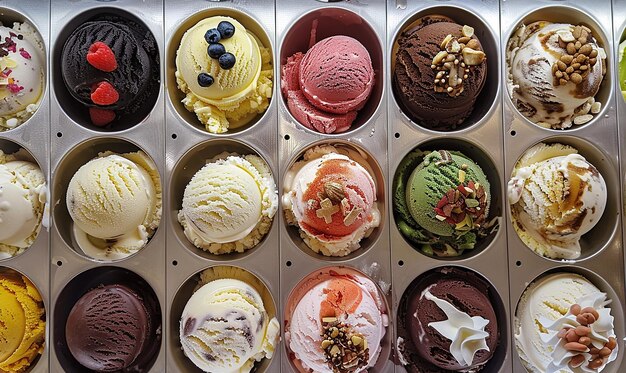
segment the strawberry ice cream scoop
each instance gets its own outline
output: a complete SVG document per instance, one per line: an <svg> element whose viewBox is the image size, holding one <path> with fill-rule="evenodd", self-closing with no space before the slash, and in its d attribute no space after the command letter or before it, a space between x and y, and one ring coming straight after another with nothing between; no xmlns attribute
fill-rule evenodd
<svg viewBox="0 0 626 373"><path fill-rule="evenodd" d="M388 321L385 304L375 284L367 277L351 269L339 267L331 267L310 275L297 288L288 300L285 337L292 361L299 372L316 372L321 373L344 372L364 372L375 364L380 354L382 340L386 332ZM337 354L352 357L349 359L331 359Z"/></svg>
<svg viewBox="0 0 626 373"><path fill-rule="evenodd" d="M288 173L285 180L286 193L283 197L283 203L289 224L299 226L301 236L307 245L315 251L330 256L344 256L357 249L361 239L369 235L373 229L379 225L380 215L376 202L376 186L370 172L355 160L343 154L330 152L331 147L323 151L306 153L304 160L296 163Z"/></svg>
<svg viewBox="0 0 626 373"><path fill-rule="evenodd" d="M282 68L281 87L291 113L304 126L322 133L338 133L347 131L357 117L357 111L363 108L371 94L374 83L374 73L371 59L369 53L361 43L354 38L339 35L324 39L315 44L304 54L299 52L288 58Z"/></svg>

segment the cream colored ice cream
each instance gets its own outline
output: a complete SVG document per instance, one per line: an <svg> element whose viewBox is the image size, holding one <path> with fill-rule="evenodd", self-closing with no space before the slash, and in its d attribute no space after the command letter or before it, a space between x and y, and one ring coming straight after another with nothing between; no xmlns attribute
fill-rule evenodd
<svg viewBox="0 0 626 373"><path fill-rule="evenodd" d="M541 255L555 259L575 259L581 256L580 238L594 227L602 217L607 202L607 190L605 182L598 170L583 157L572 147L556 143L550 145L539 143L528 150L517 163L508 185L508 197L511 208L512 225L519 236L526 245Z"/></svg>
<svg viewBox="0 0 626 373"><path fill-rule="evenodd" d="M191 297L185 307L180 321L180 339L186 356L199 368L207 372L239 373L250 372L256 363L265 358L271 359L279 339L280 325L274 314L273 304L270 309L267 289L261 282L248 272L234 267L214 267L202 273L200 286Z"/></svg>
<svg viewBox="0 0 626 373"><path fill-rule="evenodd" d="M589 373L600 372L605 366L616 358L618 352L611 310L607 306L611 301L587 279L577 274L569 273L555 273L544 277L534 282L526 289L517 306L514 331L517 351L523 363L531 373L551 373L560 372ZM579 343L583 345L574 345L568 342ZM583 347L576 351L572 347ZM593 314L593 320L587 316Z"/></svg>
<svg viewBox="0 0 626 373"><path fill-rule="evenodd" d="M177 217L188 239L197 247L215 254L224 254L234 252L242 252L257 245L269 230L278 205L277 189L269 167L261 157L254 155L241 156L223 153L211 160L195 174L185 189L181 209Z"/></svg>
<svg viewBox="0 0 626 373"><path fill-rule="evenodd" d="M42 298L34 285L26 277L13 273L0 273L0 372L24 372L43 351L45 338L45 312Z"/></svg>
<svg viewBox="0 0 626 373"><path fill-rule="evenodd" d="M30 158L25 151L20 151L14 154L7 155L0 150L0 259L11 257L22 252L33 244L41 228L42 223L47 225L47 218L44 222L44 215L47 215L47 188L44 174L41 170Z"/></svg>
<svg viewBox="0 0 626 373"><path fill-rule="evenodd" d="M30 118L39 106L44 90L45 78L44 74L45 66L45 60L44 45L37 31L29 24L15 22L12 28L0 26L0 68L0 132L15 128Z"/></svg>
<svg viewBox="0 0 626 373"><path fill-rule="evenodd" d="M66 199L68 211L74 223L73 230L76 243L90 257L101 260L108 260L124 258L144 247L157 228L161 217L162 194L158 172L152 161L143 151L132 153L117 154L110 152L99 153L98 157L81 166L69 183Z"/></svg>
<svg viewBox="0 0 626 373"><path fill-rule="evenodd" d="M282 204L288 224L298 226L301 238L314 252L329 256L345 256L358 249L362 239L368 237L380 223L380 213L377 201L377 187L372 177L373 173L369 166L365 155L346 147L325 145L314 147L306 151L302 160L295 163L287 173L284 178Z"/></svg>
<svg viewBox="0 0 626 373"><path fill-rule="evenodd" d="M176 57L176 77L178 88L187 95L182 102L189 111L195 112L201 122L206 126L206 130L212 133L223 133L229 130L243 126L267 109L273 88L273 72L271 50L263 45L259 39L236 20L230 17L216 16L201 20L183 35ZM228 53L232 53L237 59L232 69L221 69L217 59L210 57L206 51L209 45L205 38L205 34L208 30L216 28L221 21L228 21L235 26L235 34L229 38L222 38L220 42ZM210 86L201 86L198 77L202 72L208 74L215 80Z"/></svg>
<svg viewBox="0 0 626 373"><path fill-rule="evenodd" d="M594 101L606 72L606 53L598 43L590 29L585 26L539 21L526 25L521 25L510 38L507 45L508 85L509 93L514 104L521 113L529 119L542 127L558 129L564 129L589 122L601 109L601 103Z"/></svg>

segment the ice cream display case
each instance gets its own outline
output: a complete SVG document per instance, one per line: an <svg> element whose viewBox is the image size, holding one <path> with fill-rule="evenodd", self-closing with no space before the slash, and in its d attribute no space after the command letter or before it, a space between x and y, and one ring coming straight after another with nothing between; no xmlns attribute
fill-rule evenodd
<svg viewBox="0 0 626 373"><path fill-rule="evenodd" d="M529 1L349 0L142 0L10 0L0 3L0 372L436 372L621 372L625 363L626 258L624 254L624 126L626 115L626 0Z"/></svg>

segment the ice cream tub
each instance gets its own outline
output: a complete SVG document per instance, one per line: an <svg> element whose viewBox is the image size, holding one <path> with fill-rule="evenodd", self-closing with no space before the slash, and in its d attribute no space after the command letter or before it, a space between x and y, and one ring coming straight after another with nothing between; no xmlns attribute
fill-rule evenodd
<svg viewBox="0 0 626 373"><path fill-rule="evenodd" d="M201 371L202 362L189 357L188 343L181 339L181 319L190 317L187 311L208 312L196 307L192 297L199 285L200 274L220 268L247 271L250 282L262 284L261 296L272 299L263 302L269 315L278 317L280 311L279 272L275 269L279 260L279 214L276 210L277 194L270 191L279 181L277 156L276 71L274 67L275 29L274 2L260 1L252 3L236 1L212 2L183 1L165 3L165 37L167 48L165 54L166 111L166 169L164 201L164 220L167 232L167 324L165 328L169 371ZM215 57L208 55L208 47L220 48L217 44L223 45L226 53L232 52L236 61L232 68L223 70L216 53ZM260 358L259 369L269 372L279 369L282 342L278 342L273 358ZM210 217L212 213L228 215L223 226L212 225L221 237L207 235L206 224L218 224ZM196 71L179 56L196 54L203 61L201 70ZM197 87L199 74L209 74L214 81L211 85ZM220 36L219 42L205 40L205 33L215 28ZM220 202L229 200L238 210L226 212L219 207ZM222 183L202 183L210 175L222 179ZM240 84L231 86L222 84L227 75ZM234 26L234 35L224 30L224 21ZM258 68L256 75L247 70L251 66ZM216 203L200 203L205 197ZM232 102L236 110L227 109ZM252 100L259 104L251 109ZM269 60L272 68L266 68Z"/></svg>
<svg viewBox="0 0 626 373"><path fill-rule="evenodd" d="M163 35L162 2L137 3L120 1L103 5L100 1L58 3L50 17L54 38L51 42L51 77L54 104L50 111L52 120L50 161L54 186L51 193L57 201L52 209L53 231L50 259L52 271L50 281L55 300L83 281L82 295L115 281L115 273L106 270L109 266L134 273L154 292L151 302L161 309L149 319L158 324L159 334L165 318L165 277L161 275L165 264L165 228L162 216L162 192L165 176L163 98L162 79L163 75L162 58L164 51ZM135 180L124 187L127 194L118 203L134 193L144 202L131 202L137 209L125 209L124 219L109 221L109 227L123 225L137 218L131 225L152 215L151 223L140 225L115 239L115 245L125 241L117 255L110 255L111 242L103 238L117 233L86 229L85 220L71 215L67 204L68 188L73 212L76 202L90 204L91 199L72 194L79 189L75 182L88 180L74 175L80 170L86 171L93 166L100 175L107 169L120 177L107 187L87 189L103 196L111 191L110 187L124 181ZM64 343L64 325L77 297L64 306L51 305L51 315L65 313L55 328L51 328L51 338ZM81 366L75 359L70 363L67 356L74 356L66 349L53 351L49 370L60 370ZM159 339L154 348L154 358L147 365L156 370L165 370L165 342ZM121 295L141 309L148 306L137 306L136 295L140 289L115 287L108 293ZM96 209L82 217L103 213L115 216L114 209ZM131 56L118 55L124 49L133 51ZM133 153L140 158L127 159L123 155ZM127 363L132 363L132 353ZM144 328L157 329L151 325Z"/></svg>
<svg viewBox="0 0 626 373"><path fill-rule="evenodd" d="M313 1L296 3L284 1L277 3L277 35L282 35L277 42L276 62L281 91L277 91L279 108L279 194L282 200L279 211L281 250L281 286L283 317L287 317L286 297L298 288L298 283L308 274L313 274L328 266L348 267L367 275L382 291L387 303L391 300L390 285L388 228L387 219L387 126L384 114L386 110L386 76L384 72L384 40L379 36L385 33L384 2L339 2L324 4ZM301 229L307 225L300 214L306 186L318 185L312 179L316 171L333 164L346 164L347 180L334 180L330 169L323 194L332 202L330 208L334 212L322 220L311 215L319 224L311 230ZM295 79L296 64L301 60L300 70L304 77L312 66L316 66L319 57L315 51L323 46L329 52L338 46L351 51L354 61L343 61L339 53L332 54L333 64L326 66L328 74L318 82L310 79ZM391 361L392 317L380 346L381 352L371 371L381 372L393 369ZM332 76L343 82L343 75L336 75L333 68L350 62L354 85L341 83L341 91L326 90L324 80ZM284 345L281 366L283 372L297 372L293 354ZM349 189L353 187L366 197L355 199ZM315 233L316 229L326 230L331 238L327 239ZM349 216L353 209L357 219L355 224ZM339 209L342 199L345 206L343 216Z"/></svg>
<svg viewBox="0 0 626 373"><path fill-rule="evenodd" d="M8 30L17 26L16 33L22 35L22 39L17 39L31 58L24 57L28 54L17 51L20 57L14 57L27 64L31 62L34 71L29 80L20 75L24 87L28 86L39 95L30 94L18 102L12 100L11 95L5 95L2 111L4 130L0 134L0 149L6 154L13 154L21 160L31 162L37 165L47 185L49 185L49 141L49 97L48 90L49 72L47 58L49 51L49 6L44 3L36 5L10 1L2 4L0 20ZM18 271L33 283L40 296L47 316L50 312L49 275L49 266L43 264L48 263L50 242L49 227L49 213L44 209L39 232L29 248L17 255L3 258L1 262L3 273ZM48 372L49 348L50 338L47 326L43 326L44 343L34 362L27 370L33 372ZM49 195L47 187L40 196ZM38 62L40 73L36 74ZM9 116L3 115L6 109ZM23 233L25 229L17 229Z"/></svg>
<svg viewBox="0 0 626 373"><path fill-rule="evenodd" d="M511 269L511 307L513 311L511 317L511 339L514 363L513 372L523 372L530 371L525 368L520 357L521 351L527 350L525 360L530 362L535 368L538 361L546 362L550 360L549 353L536 351L531 351L523 341L533 338L534 331L524 331L523 327L525 323L520 312L527 312L530 317L540 321L548 331L553 329L549 326L554 319L565 315L566 310L555 312L554 307L565 307L565 303L576 302L590 304L583 296L593 293L587 298L593 298L595 293L601 293L598 298L602 298L602 292L608 303L604 306L610 310L610 314L614 319L609 334L613 334L617 343L617 351L604 361L606 365L602 371L615 372L620 371L620 366L623 359L623 336L624 331L623 320L623 281L615 276L608 276L600 274L600 270L604 273L608 268L610 261L600 261L587 266L565 264L545 266L520 257L515 269ZM559 299L551 298L550 290L555 285L559 286ZM547 306L544 308L533 306L534 299L543 299ZM614 265L616 273L621 264ZM534 311L529 311L526 307L531 307ZM551 312L553 316L546 316ZM619 252L617 247L614 252Z"/></svg>
<svg viewBox="0 0 626 373"><path fill-rule="evenodd" d="M536 125L540 128L557 131L562 129L576 131L582 130L586 127L599 127L614 117L612 104L614 95L613 79L614 75L613 58L613 42L610 38L611 31L602 26L611 23L609 1L597 3L587 2L577 3L575 7L568 5L546 6L541 2L533 2L522 4L503 4L502 9L502 62L506 87L504 102L505 108L504 113L506 129L519 131L522 125ZM537 58L535 44L537 35L543 32L552 34L551 48L555 56L564 56L560 64L550 59L539 65L530 65L523 63ZM574 29L581 40L586 36L588 46L583 51L590 56L577 57L581 54L575 47L568 52L560 44L568 44L574 36ZM582 64L590 73L579 74L576 65L568 70L566 65L575 54L578 61L587 60ZM546 89L551 98L547 101L532 88L545 83L541 89ZM572 82L562 73L577 74ZM565 90L576 91L577 95L569 97ZM540 80L539 84L531 80L535 77ZM562 33L567 41L559 39ZM525 96L521 90L525 90L529 93ZM565 71L559 72L561 67L565 67ZM551 68L555 63L558 68ZM526 79L525 75L534 77Z"/></svg>

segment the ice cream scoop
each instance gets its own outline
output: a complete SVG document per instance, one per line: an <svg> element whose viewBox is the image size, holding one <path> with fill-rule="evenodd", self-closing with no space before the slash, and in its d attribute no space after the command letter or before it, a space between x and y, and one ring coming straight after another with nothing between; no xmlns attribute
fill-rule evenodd
<svg viewBox="0 0 626 373"><path fill-rule="evenodd" d="M243 251L256 246L269 230L278 206L277 190L269 167L261 157L254 155L243 156L222 154L210 161L195 174L185 189L181 209L178 215L178 219L184 229L184 233L194 245L214 254L220 254Z"/></svg>
<svg viewBox="0 0 626 373"><path fill-rule="evenodd" d="M591 164L572 147L560 144L549 144L539 143L528 150L517 163L508 185L508 197L511 208L512 225L520 238L527 246L541 255L555 259L577 259L581 254L580 239L600 221L606 205L607 197L607 186L602 176L595 167Z"/></svg>
<svg viewBox="0 0 626 373"><path fill-rule="evenodd" d="M514 104L520 113L533 122L543 127L557 129L566 129L574 125L581 125L590 121L601 109L601 103L594 101L606 72L606 54L591 30L587 26L539 21L527 25L522 24L514 33L508 41L506 55L508 72L507 76L509 93Z"/></svg>
<svg viewBox="0 0 626 373"><path fill-rule="evenodd" d="M199 368L206 372L222 372L226 373L249 372L254 368L255 364L265 358L270 359L278 342L280 326L276 318L268 314L262 295L258 291L254 281L248 282L237 278L246 278L244 271L231 267L223 267L203 274L203 278L211 280L202 283L188 301L182 313L180 324L180 339L186 356Z"/></svg>
<svg viewBox="0 0 626 373"><path fill-rule="evenodd" d="M474 161L460 152L444 150L424 152L417 149L407 155L398 166L395 174L393 186L394 198L394 212L398 228L405 238L419 247L421 251L429 255L442 256L459 256L466 250L474 249L479 241L490 234L497 226L497 220L490 218L491 196L491 187L486 175Z"/></svg>
<svg viewBox="0 0 626 373"><path fill-rule="evenodd" d="M152 329L151 316L139 295L125 285L114 284L98 287L84 294L72 308L67 319L65 333L67 345L72 355L83 367L98 372L112 372L123 371L133 366L139 356L146 351L151 341L157 338L157 331Z"/></svg>
<svg viewBox="0 0 626 373"><path fill-rule="evenodd" d="M22 252L33 244L41 228L44 216L46 212L47 192L45 177L40 168L21 152L7 155L0 150L0 259L11 257Z"/></svg>
<svg viewBox="0 0 626 373"><path fill-rule="evenodd" d="M491 300L492 289L488 283L471 271L450 267L442 267L429 272L416 279L405 292L401 300L398 316L398 338L397 343L402 363L409 372L453 371L462 372L476 372L481 370L495 354L499 341L499 325L495 310Z"/></svg>
<svg viewBox="0 0 626 373"><path fill-rule="evenodd" d="M108 260L124 258L144 247L158 226L161 216L161 194L160 179L155 165L145 153L144 152L117 154L110 152L99 153L98 157L81 166L72 178L68 186L66 198L67 209L74 223L73 229L74 237L78 246L87 255L99 260Z"/></svg>
<svg viewBox="0 0 626 373"><path fill-rule="evenodd" d="M374 73L369 51L357 40L348 36L338 35L326 38L316 43L305 53L299 52L289 57L281 69L281 90L287 101L287 106L294 117L304 126L322 133L338 133L348 131L357 115L357 111L364 107L371 94L374 83Z"/></svg>
<svg viewBox="0 0 626 373"><path fill-rule="evenodd" d="M100 127L116 125L128 120L141 121L150 112L158 95L160 81L159 54L156 42L151 32L142 24L117 15L105 14L91 19L77 27L66 40L60 58L63 81L72 97L89 112L92 124Z"/></svg>
<svg viewBox="0 0 626 373"><path fill-rule="evenodd" d="M2 272L0 276L0 372L22 372L29 368L34 360L43 352L46 332L45 327L45 310L41 296L33 283L24 276L14 273Z"/></svg>
<svg viewBox="0 0 626 373"><path fill-rule="evenodd" d="M481 92L487 78L487 57L480 42L471 26L458 24L451 18L438 15L430 15L418 19L403 30L397 41L393 72L393 85L394 93L405 113L419 124L434 130L452 130L461 128L464 122L472 113L477 99Z"/></svg>
<svg viewBox="0 0 626 373"><path fill-rule="evenodd" d="M380 213L376 201L377 188L372 176L372 172L364 167L368 163L358 153L329 146L313 147L306 151L302 160L295 163L285 176L284 191L282 201L288 223L299 227L302 239L314 251L329 256L345 256L359 248L361 240L369 235L380 223Z"/></svg>
<svg viewBox="0 0 626 373"><path fill-rule="evenodd" d="M30 118L39 106L43 94L45 82L45 61L44 44L38 32L30 24L14 22L12 28L0 25L0 79L0 132L15 128Z"/></svg>
<svg viewBox="0 0 626 373"><path fill-rule="evenodd" d="M574 372L600 372L618 356L618 349L614 325L614 319L608 306L611 300L586 278L577 274L561 272L547 275L533 282L524 292L517 306L514 326L516 349L524 365L530 372L537 373Z"/></svg>
<svg viewBox="0 0 626 373"><path fill-rule="evenodd" d="M626 40L620 43L618 47L618 74L620 87L624 100L626 100Z"/></svg>
<svg viewBox="0 0 626 373"><path fill-rule="evenodd" d="M234 18L222 16L214 16L202 20L185 32L176 53L176 79L178 87L186 96L182 101L188 111L194 112L210 133L221 133L244 126L268 108L273 88L273 74L271 50L262 44L260 39ZM233 33L221 34L219 24L226 24ZM224 57L230 62L224 65Z"/></svg>
<svg viewBox="0 0 626 373"><path fill-rule="evenodd" d="M382 297L375 284L367 277L356 271L341 267L325 268L307 277L290 295L287 311L285 339L292 361L299 372L316 372L321 373L344 372L363 372L375 365L381 351L381 345L388 323L387 310Z"/></svg>

